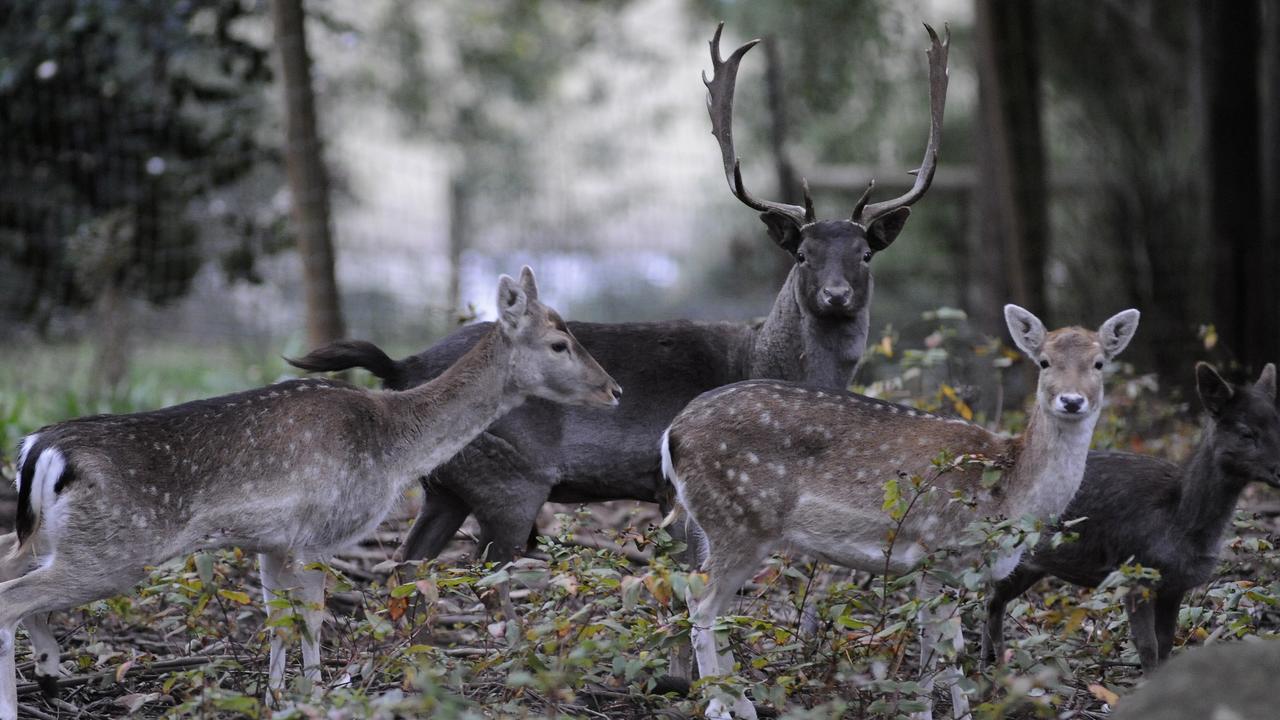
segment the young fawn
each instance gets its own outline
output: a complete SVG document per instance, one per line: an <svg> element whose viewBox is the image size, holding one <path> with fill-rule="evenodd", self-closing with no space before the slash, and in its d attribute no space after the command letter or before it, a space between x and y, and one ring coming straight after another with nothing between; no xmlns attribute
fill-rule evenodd
<svg viewBox="0 0 1280 720"><path fill-rule="evenodd" d="M702 678L733 672L729 664L721 663L712 628L743 583L775 547L784 544L836 564L873 572L905 573L935 550L955 546L970 522L985 517L1046 517L1063 511L1079 484L1103 395L1103 366L1129 343L1137 327L1139 312L1127 309L1106 321L1097 332L1074 327L1048 332L1032 313L1010 304L1004 310L1014 342L1041 367L1035 403L1025 432L1017 438L1002 437L975 425L846 392L821 391L779 381L748 381L705 393L678 415L662 439L664 471L676 488L679 503L705 535L707 592L691 609L692 643ZM981 469L963 466L935 478L941 492L925 495L904 519L891 546L885 542L896 522L883 510L884 482L900 475L931 475L931 459L943 453L991 458L1007 468L997 485L983 488ZM755 718L754 706L744 697L735 698L732 712L740 718ZM958 717L967 713L967 698L953 685L951 698ZM729 718L726 706L716 697L707 708L708 718ZM1017 564L1017 556L999 559L993 575L1008 574ZM950 501L953 490L973 496L973 508ZM924 632L922 658L930 657L937 638ZM926 671L926 686L932 688L933 675Z"/></svg>
<svg viewBox="0 0 1280 720"><path fill-rule="evenodd" d="M253 390L131 415L88 417L47 426L23 440L19 461L19 505L17 531L0 539L0 720L12 720L17 714L14 634L20 620L27 627L34 649L37 676L50 688L59 672L58 646L47 626L47 614L120 593L146 577L146 568L195 550L235 545L258 552L265 600L296 588L307 630L302 639L303 670L309 678L320 679L319 639L324 573L303 567L366 535L378 525L407 486L458 451L497 418L530 397L601 408L616 406L622 390L577 342L555 311L539 303L533 274L525 267L520 282L503 275L497 288L500 317L486 337L436 380L405 392L370 392L330 380L295 380ZM283 686L285 658L282 636L272 634L267 686L273 691Z"/></svg>
<svg viewBox="0 0 1280 720"><path fill-rule="evenodd" d="M1086 519L1074 527L1078 540L1052 548L1045 542L1026 557L1012 574L995 584L988 601L988 615L983 640L983 661L997 661L1003 656L1003 619L1006 605L1048 574L1090 588L1102 582L1110 572L1129 560L1161 572L1149 594L1131 593L1126 608L1144 672L1150 672L1170 654L1182 598L1187 591L1209 580L1217 564L1223 532L1231 520L1239 494L1253 481L1280 488L1280 411L1277 407L1275 366L1268 363L1253 386L1228 384L1206 363L1196 365L1197 391L1209 416L1197 448L1183 468L1153 457L1117 452L1090 452L1082 485L1062 517Z"/></svg>

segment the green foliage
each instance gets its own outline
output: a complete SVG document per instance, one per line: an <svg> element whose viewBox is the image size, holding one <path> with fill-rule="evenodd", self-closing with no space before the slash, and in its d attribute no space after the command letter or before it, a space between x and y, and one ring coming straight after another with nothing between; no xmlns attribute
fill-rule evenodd
<svg viewBox="0 0 1280 720"><path fill-rule="evenodd" d="M6 189L0 208L0 310L16 319L45 321L58 307L83 305L108 288L120 288L158 303L183 294L206 255L187 210L191 200L245 176L255 165L272 159L256 137L263 87L270 78L265 49L244 39L242 25L250 10L241 0L213 0L117 2L109 0L15 0L0 5L0 154L0 186ZM256 233L252 219L233 209L222 220L242 239ZM243 273L243 261L228 262Z"/></svg>

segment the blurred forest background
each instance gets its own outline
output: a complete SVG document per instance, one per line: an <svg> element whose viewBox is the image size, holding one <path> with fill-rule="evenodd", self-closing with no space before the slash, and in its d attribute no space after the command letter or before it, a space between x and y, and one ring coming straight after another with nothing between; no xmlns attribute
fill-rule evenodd
<svg viewBox="0 0 1280 720"><path fill-rule="evenodd" d="M938 178L897 244L877 257L873 326L911 329L933 307L963 308L978 331L1000 334L1000 305L1010 300L1036 310L1051 326L1072 320L1091 325L1125 306L1143 309L1142 330L1127 360L1173 385L1189 382L1194 359L1209 358L1254 370L1280 350L1280 0L1179 1L837 0L735 2L730 0L324 0L10 0L0 6L0 386L30 383L31 368L55 368L53 383L80 376L93 395L110 398L154 357L215 366L228 355L258 363L341 335L372 339L400 352L416 351L468 316L487 314L495 275L533 264L549 301L577 320L742 319L764 314L790 261L725 187L699 80L716 20L726 20L726 45L766 38L745 62L737 99L738 146L749 185L764 195L791 200L807 177L823 217L842 217L872 176L883 198L901 191L920 156L927 130L926 37L920 22L952 28L951 84Z"/></svg>

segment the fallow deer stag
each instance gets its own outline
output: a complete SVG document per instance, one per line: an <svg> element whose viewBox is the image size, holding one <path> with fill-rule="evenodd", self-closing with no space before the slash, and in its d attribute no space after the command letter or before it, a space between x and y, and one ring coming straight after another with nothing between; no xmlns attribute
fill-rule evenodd
<svg viewBox="0 0 1280 720"><path fill-rule="evenodd" d="M738 48L726 61L719 52L720 25L710 43L714 77L707 81L709 112L733 195L759 213L773 239L795 262L763 325L679 321L617 324L570 322L569 327L585 346L629 391L618 410L608 415L533 401L500 420L460 454L423 481L426 499L396 560L436 557L471 513L480 521L480 547L493 560L508 560L526 546L538 511L544 502L583 502L622 499L664 501L666 484L661 480L657 442L662 431L683 406L703 391L748 378L779 378L834 389L845 389L865 348L872 291L871 258L894 242L910 213L910 206L926 194L936 170L946 93L948 43L930 30L929 85L931 123L923 162L909 191L894 199L869 205L869 187L848 220L818 220L806 190L804 207L757 199L745 189L732 139L732 100L738 64L755 41ZM337 371L362 366L381 378L387 388L406 389L434 378L489 331L486 322L461 329L419 354L395 362L370 342L344 341L320 348L293 364L310 371Z"/></svg>
<svg viewBox="0 0 1280 720"><path fill-rule="evenodd" d="M774 548L784 544L836 564L872 572L903 573L937 550L956 546L970 522L986 517L1043 518L1063 511L1079 485L1103 393L1103 366L1129 343L1137 327L1139 312L1127 309L1106 321L1096 333L1075 326L1047 333L1038 318L1018 306L1007 305L1004 314L1016 345L1041 367L1035 403L1023 435L1005 438L972 424L849 393L824 391L776 381L746 381L703 394L676 417L662 439L663 471L676 488L679 505L705 533L703 570L710 574L706 594L691 608L692 642L702 678L732 673L732 668L721 663L712 628L743 583ZM924 494L903 520L892 543L885 543L896 522L882 509L886 482L903 474L932 478L939 492ZM984 488L981 468L970 462L941 475L931 468L931 460L946 452L954 457L984 457L1005 467L999 483ZM998 558L990 572L996 579L1011 572L1019 561L1016 555ZM953 683L952 702L958 718L969 712L966 695ZM737 718L755 718L754 706L743 696L731 705ZM728 706L717 696L706 709L709 718L729 718ZM932 657L936 635L923 631L922 659ZM952 500L954 491L972 496L972 511ZM974 558L958 555L944 562L969 563ZM926 688L932 688L934 675L924 667ZM919 589L926 598L933 588Z"/></svg>
<svg viewBox="0 0 1280 720"><path fill-rule="evenodd" d="M303 670L309 678L320 679L319 636L324 586L324 573L304 566L373 531L411 482L457 452L493 421L529 398L604 408L616 405L622 390L574 338L554 310L539 303L533 274L525 267L520 283L503 275L498 288L499 320L449 369L433 381L406 392L369 392L340 382L305 379L133 415L88 417L48 426L25 438L20 449L18 530L1 538L0 581L0 720L17 718L14 627L24 621L34 645L37 675L48 688L59 673L58 646L46 623L48 612L73 607L123 591L146 577L146 568L198 549L233 545L258 552L265 598L296 588L307 630L302 639ZM273 691L282 687L286 656L281 635L272 634L267 685Z"/></svg>
<svg viewBox="0 0 1280 720"><path fill-rule="evenodd" d="M1198 447L1182 468L1158 458L1121 452L1090 452L1082 484L1062 518L1085 518L1073 527L1078 540L1054 547L1042 542L1009 576L995 583L988 600L988 615L983 640L983 660L990 663L1003 657L1003 618L1006 605L1048 574L1084 586L1096 586L1123 563L1131 560L1161 573L1149 593L1130 593L1127 604L1130 632L1146 674L1170 655L1182 600L1187 591L1209 580L1218 563L1223 533L1231 520L1240 494L1253 481L1280 488L1280 409L1277 405L1275 364L1267 364L1253 386L1228 384L1206 363L1196 365L1197 390L1208 416Z"/></svg>

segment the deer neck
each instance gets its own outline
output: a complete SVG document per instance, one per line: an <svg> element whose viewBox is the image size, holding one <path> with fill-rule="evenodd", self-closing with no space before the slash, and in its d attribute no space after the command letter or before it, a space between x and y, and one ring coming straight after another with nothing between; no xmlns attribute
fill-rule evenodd
<svg viewBox="0 0 1280 720"><path fill-rule="evenodd" d="M1091 439L1098 416L1097 411L1078 421L1066 421L1054 417L1037 402L1021 439L1022 448L1015 466L1004 516L1015 518L1029 514L1039 518L1062 514L1082 482Z"/></svg>
<svg viewBox="0 0 1280 720"><path fill-rule="evenodd" d="M1233 475L1215 459L1215 425L1210 423L1206 428L1202 439L1193 455L1183 469L1181 480L1181 493L1172 526L1181 529L1203 550L1210 553L1216 553L1217 543L1235 508L1236 503L1247 482Z"/></svg>
<svg viewBox="0 0 1280 720"><path fill-rule="evenodd" d="M869 324L869 309L864 306L854 318L834 320L816 317L805 311L799 297L799 284L793 267L780 291L768 317L754 335L747 374L748 378L767 378L803 382L812 386L842 389L847 387L864 350Z"/></svg>
<svg viewBox="0 0 1280 720"><path fill-rule="evenodd" d="M496 420L523 402L526 394L516 385L512 364L515 351L511 340L502 333L495 327L441 375L427 383L404 392L389 392L384 395L388 413L384 434L386 457L394 458L411 480L418 474L424 474L462 449Z"/></svg>

